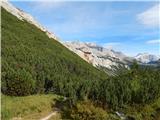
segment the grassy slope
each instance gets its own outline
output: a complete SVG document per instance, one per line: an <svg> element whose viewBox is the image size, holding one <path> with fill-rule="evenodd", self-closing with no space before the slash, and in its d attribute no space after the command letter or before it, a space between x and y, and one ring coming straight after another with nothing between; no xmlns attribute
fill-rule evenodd
<svg viewBox="0 0 160 120"><path fill-rule="evenodd" d="M50 113L53 109L55 102L54 100L61 98L60 96L48 94L49 95L36 95L21 97L14 97L2 95L2 104L1 108L2 112L2 120L7 120L11 118L23 118L23 120L27 120L38 119L44 117Z"/></svg>

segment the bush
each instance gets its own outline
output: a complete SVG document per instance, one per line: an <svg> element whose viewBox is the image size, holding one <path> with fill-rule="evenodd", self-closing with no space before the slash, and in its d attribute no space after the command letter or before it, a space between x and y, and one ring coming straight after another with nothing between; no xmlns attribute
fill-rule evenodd
<svg viewBox="0 0 160 120"><path fill-rule="evenodd" d="M28 95L33 94L34 90L34 83L35 85L33 78L32 80L32 75L30 73L23 69L21 70L22 69L15 71L13 71L9 73L8 74L5 79L7 81L3 81L3 83L5 82L6 95L7 94L13 96L24 96Z"/></svg>
<svg viewBox="0 0 160 120"><path fill-rule="evenodd" d="M90 102L79 102L71 111L71 118L75 120L106 120L108 116L106 111L105 111L101 108L100 107L96 107Z"/></svg>

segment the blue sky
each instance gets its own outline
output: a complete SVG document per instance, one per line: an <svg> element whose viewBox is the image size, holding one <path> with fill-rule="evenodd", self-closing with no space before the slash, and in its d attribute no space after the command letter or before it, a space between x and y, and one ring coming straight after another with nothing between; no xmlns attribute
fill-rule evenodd
<svg viewBox="0 0 160 120"><path fill-rule="evenodd" d="M39 1L31 1L33 2L25 1L11 1L15 6L29 13L38 21L50 31L54 33L61 39L64 41L75 41L93 42L108 48L123 52L128 55L133 56L139 53L147 52L153 54L160 55L160 31L159 18L158 14L160 9L160 4L157 2L126 2L112 2L114 1L106 2L97 2L99 1L86 2L82 1L76 2L60 1L62 2L48 1L43 0Z"/></svg>

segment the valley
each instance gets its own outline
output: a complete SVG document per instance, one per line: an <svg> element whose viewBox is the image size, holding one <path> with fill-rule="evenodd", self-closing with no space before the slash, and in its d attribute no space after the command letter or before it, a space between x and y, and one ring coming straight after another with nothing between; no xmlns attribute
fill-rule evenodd
<svg viewBox="0 0 160 120"><path fill-rule="evenodd" d="M105 48L93 43L77 42L61 42L59 38L54 34L50 32L39 24L33 17L10 4L7 0L2 1L1 14L1 31L2 38L1 42L2 46L1 59L1 99L2 97L1 114L2 120L16 120L20 119L25 120L37 120L41 119L56 120L66 119L69 120L160 120L160 70L159 57L157 56L145 53L144 54L140 54L134 57L130 57L120 52Z"/></svg>

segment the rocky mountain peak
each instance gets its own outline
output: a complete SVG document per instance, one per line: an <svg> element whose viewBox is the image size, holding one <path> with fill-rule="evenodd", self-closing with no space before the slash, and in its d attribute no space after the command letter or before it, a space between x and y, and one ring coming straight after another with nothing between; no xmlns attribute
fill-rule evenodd
<svg viewBox="0 0 160 120"><path fill-rule="evenodd" d="M140 53L136 55L135 58L139 61L143 63L147 63L156 61L160 58L157 56L152 54L146 53Z"/></svg>

